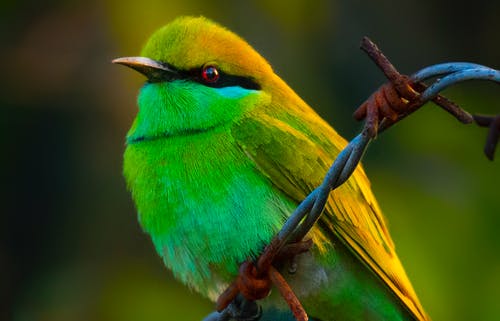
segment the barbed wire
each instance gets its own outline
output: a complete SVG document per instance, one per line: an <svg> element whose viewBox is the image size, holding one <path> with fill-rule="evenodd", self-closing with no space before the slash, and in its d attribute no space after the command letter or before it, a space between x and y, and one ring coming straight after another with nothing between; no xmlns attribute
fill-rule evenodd
<svg viewBox="0 0 500 321"><path fill-rule="evenodd" d="M427 102L432 101L463 123L468 124L474 121L480 126L489 128L485 149L486 156L492 160L498 141L500 130L500 115L489 116L479 115L471 115L454 103L439 94L440 92L452 85L468 80L487 80L500 83L500 71L482 65L465 62L455 62L438 64L424 68L408 77L399 73L373 42L366 37L362 39L361 47L382 71L389 81L372 94L354 113L354 117L359 120L365 119L365 126L361 133L352 139L336 158L327 173L321 185L311 192L297 207L277 234L256 261L248 261L242 264L237 280L230 285L217 301L217 311L206 317L203 321L225 321L232 320L241 321L258 320L262 312L256 301L267 296L272 285L276 286L288 304L296 319L300 321L308 320L307 314L285 280L272 264L284 258L288 258L308 250L312 242L301 241L319 218L326 205L330 192L347 181L358 165L369 144L377 135L417 110ZM422 82L435 78L435 82L428 86Z"/></svg>

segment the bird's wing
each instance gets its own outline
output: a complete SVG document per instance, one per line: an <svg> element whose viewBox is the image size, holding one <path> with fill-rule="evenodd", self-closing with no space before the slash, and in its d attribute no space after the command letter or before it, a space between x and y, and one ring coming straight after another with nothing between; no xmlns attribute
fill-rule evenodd
<svg viewBox="0 0 500 321"><path fill-rule="evenodd" d="M315 188L320 185L328 169L339 152L346 144L345 140L338 135L334 130L313 112L308 113L309 120L298 122L291 118L284 122L269 114L261 113L246 118L234 126L232 132L236 141L249 157L254 160L259 170L272 181L274 185L295 201L300 202ZM361 166L358 166L350 179L331 193L321 220L322 225L332 232L366 265L385 282L415 316L419 320L429 320L426 315L396 254L383 217L370 188L369 182Z"/></svg>

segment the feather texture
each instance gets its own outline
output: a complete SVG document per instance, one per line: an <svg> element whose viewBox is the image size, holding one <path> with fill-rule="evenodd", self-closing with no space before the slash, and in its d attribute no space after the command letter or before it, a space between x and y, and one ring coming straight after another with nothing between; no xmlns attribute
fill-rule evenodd
<svg viewBox="0 0 500 321"><path fill-rule="evenodd" d="M204 18L182 17L160 29L148 41L142 53L146 57L185 71L196 70L209 63L228 75L248 78L259 86L252 89L235 86L215 88L186 78L145 84L138 97L139 112L127 136L127 146L124 158L124 174L138 210L140 224L151 237L156 249L176 277L203 294L214 299L237 274L239 263L256 256L281 227L284 221L303 198L320 184L327 170L346 142L273 72L269 64L249 45L235 34ZM321 320L428 320L397 256L385 222L363 170L360 165L349 180L330 195L324 214L309 234L315 245L311 252L298 256L299 269L295 275L284 273L309 313ZM265 308L264 317L270 319L277 317L288 320L289 315L282 301L275 293L261 302Z"/></svg>

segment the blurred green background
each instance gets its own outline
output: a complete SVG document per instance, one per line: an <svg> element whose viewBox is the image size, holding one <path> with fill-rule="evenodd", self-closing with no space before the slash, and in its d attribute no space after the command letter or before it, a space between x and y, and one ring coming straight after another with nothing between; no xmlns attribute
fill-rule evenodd
<svg viewBox="0 0 500 321"><path fill-rule="evenodd" d="M136 55L151 32L179 15L192 14L209 16L244 37L269 60L279 74L347 139L354 136L361 127L351 117L352 111L385 80L377 69L357 47L363 34L372 37L402 72L410 73L432 63L465 60L500 68L500 1L477 0L465 5L449 1L263 1L144 0L140 1L25 1L3 0L0 5L1 65L0 108L1 173L0 319L17 321L46 320L99 320L116 321L201 320L214 306L172 279L136 222L135 211L121 175L124 136L136 112L135 97L143 79L127 69L109 64L113 57ZM389 224L399 254L423 304L434 320L500 320L500 274L500 161L490 162L481 154L487 130L462 125L431 104L416 115L380 136L368 151L364 163ZM446 95L472 112L499 113L499 85L477 82L463 84L447 91Z"/></svg>

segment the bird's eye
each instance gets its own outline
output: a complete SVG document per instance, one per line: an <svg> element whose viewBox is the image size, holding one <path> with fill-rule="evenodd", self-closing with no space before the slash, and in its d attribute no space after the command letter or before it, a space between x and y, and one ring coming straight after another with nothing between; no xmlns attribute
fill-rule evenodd
<svg viewBox="0 0 500 321"><path fill-rule="evenodd" d="M201 75L203 80L207 83L215 83L219 78L219 72L215 66L209 65L210 66L205 66L202 70L202 71Z"/></svg>

